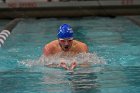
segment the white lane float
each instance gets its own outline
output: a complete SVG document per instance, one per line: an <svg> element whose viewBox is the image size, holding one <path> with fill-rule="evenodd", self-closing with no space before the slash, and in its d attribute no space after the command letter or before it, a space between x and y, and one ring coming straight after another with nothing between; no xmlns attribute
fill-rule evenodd
<svg viewBox="0 0 140 93"><path fill-rule="evenodd" d="M0 34L0 47L3 47L1 46L5 43L4 42L9 35L10 35L10 31L8 30L2 30Z"/></svg>

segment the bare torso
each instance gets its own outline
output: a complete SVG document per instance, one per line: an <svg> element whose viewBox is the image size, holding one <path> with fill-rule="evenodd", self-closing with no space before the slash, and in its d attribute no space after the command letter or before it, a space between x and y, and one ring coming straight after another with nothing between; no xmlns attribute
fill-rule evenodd
<svg viewBox="0 0 140 93"><path fill-rule="evenodd" d="M79 41L75 40L74 39L71 47L69 50L70 51L63 51L58 41L59 40L55 40L49 43L50 44L45 45L44 49L44 53L46 56L53 55L58 54L56 53L61 53L61 56L67 56L71 55L71 56L75 55L79 53L83 53L84 51L84 53L88 52L88 48L87 48L86 44L83 43Z"/></svg>

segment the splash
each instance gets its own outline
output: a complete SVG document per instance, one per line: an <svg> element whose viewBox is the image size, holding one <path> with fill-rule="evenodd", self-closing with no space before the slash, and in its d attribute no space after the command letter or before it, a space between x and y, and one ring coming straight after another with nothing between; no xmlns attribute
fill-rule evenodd
<svg viewBox="0 0 140 93"><path fill-rule="evenodd" d="M94 65L97 64L97 65L100 64L106 64L106 61L101 57L97 56L97 54L95 53L82 53L78 54L76 57L75 55L76 62L81 63L87 62Z"/></svg>
<svg viewBox="0 0 140 93"><path fill-rule="evenodd" d="M91 65L99 65L106 64L106 61L101 57L97 56L97 54L95 53L79 53L81 54L77 54L76 56L71 57L67 55L68 56L65 56L61 57L60 54L55 55L50 57L45 57L43 54L39 59L35 60L24 60L19 63L27 67L38 66L44 66L52 64L58 64L62 61L65 61L69 66L72 62L76 61L74 62L77 62L77 64L81 64L85 62L87 62Z"/></svg>

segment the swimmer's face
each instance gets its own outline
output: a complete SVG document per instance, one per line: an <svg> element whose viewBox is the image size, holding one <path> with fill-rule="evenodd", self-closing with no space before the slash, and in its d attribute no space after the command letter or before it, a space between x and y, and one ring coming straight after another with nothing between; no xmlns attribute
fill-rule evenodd
<svg viewBox="0 0 140 93"><path fill-rule="evenodd" d="M73 40L73 38L67 38L63 39L59 38L58 40L60 45L62 49L62 50L67 51L71 48Z"/></svg>

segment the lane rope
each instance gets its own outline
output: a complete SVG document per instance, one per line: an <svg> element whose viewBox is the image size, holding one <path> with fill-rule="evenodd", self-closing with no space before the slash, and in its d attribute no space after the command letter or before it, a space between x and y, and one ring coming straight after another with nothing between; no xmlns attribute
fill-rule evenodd
<svg viewBox="0 0 140 93"><path fill-rule="evenodd" d="M0 32L0 48L3 46L5 41L11 33L13 29L18 23L20 21L24 19L22 18L17 18L11 21L7 24L3 27L5 28Z"/></svg>
<svg viewBox="0 0 140 93"><path fill-rule="evenodd" d="M10 34L10 31L8 30L2 30L0 34L0 47L2 47L3 46L5 41Z"/></svg>

